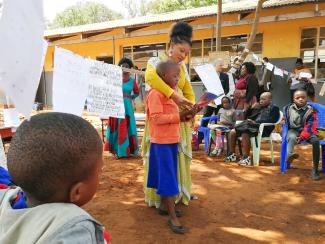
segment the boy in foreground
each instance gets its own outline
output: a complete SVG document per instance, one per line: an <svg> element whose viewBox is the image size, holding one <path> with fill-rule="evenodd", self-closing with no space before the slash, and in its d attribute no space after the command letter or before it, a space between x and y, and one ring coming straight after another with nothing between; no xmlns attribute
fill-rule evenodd
<svg viewBox="0 0 325 244"><path fill-rule="evenodd" d="M28 121L24 121L17 131L12 141L8 154L8 169L15 185L20 187L0 190L0 243L4 244L21 243L25 244L36 243L105 243L103 226L80 207L90 201L96 192L102 165L102 144L98 133L90 123L80 117L69 114L59 113L45 113L34 116ZM14 209L12 200L22 191L24 192L27 208L19 209Z"/></svg>

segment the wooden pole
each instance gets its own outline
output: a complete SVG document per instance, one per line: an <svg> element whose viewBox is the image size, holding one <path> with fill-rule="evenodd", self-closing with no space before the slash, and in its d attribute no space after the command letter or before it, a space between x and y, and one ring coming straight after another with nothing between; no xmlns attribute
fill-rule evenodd
<svg viewBox="0 0 325 244"><path fill-rule="evenodd" d="M269 1L267 0L259 0L256 7L255 16L253 24L251 31L251 33L247 42L247 43L243 52L235 64L233 64L233 68L238 69L239 69L241 65L245 60L248 54L251 50L255 38L257 33L260 16L261 10L262 10L262 6L264 2Z"/></svg>
<svg viewBox="0 0 325 244"><path fill-rule="evenodd" d="M222 16L222 0L218 0L218 7L217 18L216 35L216 51L221 51L221 32Z"/></svg>

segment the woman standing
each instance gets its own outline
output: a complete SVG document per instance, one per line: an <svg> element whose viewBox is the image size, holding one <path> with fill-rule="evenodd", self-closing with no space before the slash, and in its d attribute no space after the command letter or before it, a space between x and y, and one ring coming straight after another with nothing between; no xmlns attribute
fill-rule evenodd
<svg viewBox="0 0 325 244"><path fill-rule="evenodd" d="M239 120L244 120L245 114L245 113L251 106L257 102L257 98L256 97L258 93L258 80L255 74L256 70L256 66L253 63L249 62L245 62L242 66L240 72L240 78L237 82L236 84L236 88L234 92L234 109L237 110L236 113L236 119Z"/></svg>
<svg viewBox="0 0 325 244"><path fill-rule="evenodd" d="M167 54L162 53L157 57L151 58L148 62L145 77L146 83L162 93L167 97L169 97L181 108L179 109L192 107L195 102L195 95L193 91L184 61L191 49L192 39L192 27L184 22L177 22L172 28L170 34L170 39ZM181 122L180 129L180 142L178 148L178 173L179 191L180 193L177 197L176 202L182 201L184 204L188 205L191 195L191 184L190 165L192 157L191 138L191 122ZM144 182L145 201L150 206L160 207L159 213L164 214L168 214L164 206L160 206L160 197L156 194L156 190L151 188L147 188L148 168L148 162L150 147L150 139L148 135L148 128L147 122L142 143L142 151L145 169ZM179 64L180 72L180 79L178 83L177 91L169 87L158 75L156 71L156 67L159 62L167 59L171 59L175 61Z"/></svg>
<svg viewBox="0 0 325 244"><path fill-rule="evenodd" d="M123 72L123 97L125 109L125 119L112 118L110 117L109 119L106 138L106 142L104 150L109 151L114 154L119 158L123 157L127 157L131 155L138 155L138 141L133 106L132 102L139 94L139 90L136 83L134 78L130 76L130 72ZM131 60L127 58L122 58L118 65L125 68L133 68L133 64Z"/></svg>

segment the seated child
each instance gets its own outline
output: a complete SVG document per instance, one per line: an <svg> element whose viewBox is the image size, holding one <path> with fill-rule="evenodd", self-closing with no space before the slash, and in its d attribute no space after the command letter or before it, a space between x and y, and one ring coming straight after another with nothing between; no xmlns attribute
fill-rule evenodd
<svg viewBox="0 0 325 244"><path fill-rule="evenodd" d="M318 123L317 115L317 111L311 106L307 105L307 92L304 90L295 90L293 97L294 102L285 108L286 117L286 121L288 125L288 130L286 138L287 142L287 163L291 164L293 160L298 158L300 155L294 152L294 146L301 141L306 141L312 144L313 152L313 167L312 176L313 180L319 180L318 168L320 157L320 146L316 128Z"/></svg>
<svg viewBox="0 0 325 244"><path fill-rule="evenodd" d="M232 129L230 133L230 150L229 155L225 159L226 161L233 162L237 159L235 152L236 138L241 136L242 140L241 139L242 144L243 154L242 159L238 163L240 165L247 166L251 165L250 152L250 138L257 136L260 124L265 123L276 123L278 120L280 115L279 108L272 104L272 94L269 92L265 92L261 94L259 103L257 103L251 108L247 110L247 119L240 123L235 126L235 129ZM274 129L274 126L266 126L263 131L262 137L267 137L271 134Z"/></svg>
<svg viewBox="0 0 325 244"><path fill-rule="evenodd" d="M88 122L80 117L74 115L61 113L43 113L32 117L21 124L12 140L8 154L8 169L14 184L20 186L15 188L9 187L0 191L0 244L22 243L105 243L103 230L103 226L80 207L90 201L96 192L102 165L102 142L95 128ZM14 209L12 200L23 191L27 208Z"/></svg>
<svg viewBox="0 0 325 244"><path fill-rule="evenodd" d="M218 117L219 119L218 124L222 125L224 127L217 128L211 131L212 135L211 133L212 138L215 137L216 146L214 150L212 151L210 155L213 156L219 156L221 153L221 142L222 132L224 132L228 131L234 127L235 123L234 110L231 106L231 99L226 96L222 98L221 104L221 108L218 113ZM216 136L212 133L215 132ZM227 137L227 142L229 141Z"/></svg>
<svg viewBox="0 0 325 244"><path fill-rule="evenodd" d="M187 111L179 113L178 107L173 100L165 96L156 89L151 89L146 98L146 110L149 126L149 134L151 143L150 147L149 164L149 170L147 183L147 187L157 189L157 194L161 196L161 204L160 208L163 212L166 207L170 218L168 224L174 233L181 234L185 234L185 228L182 226L177 217L175 209L174 198L179 192L178 185L178 145L180 138L180 121L185 121L186 117ZM170 60L158 63L156 70L158 74L171 88L176 89L179 78L179 67L176 62ZM191 119L190 115L187 119Z"/></svg>

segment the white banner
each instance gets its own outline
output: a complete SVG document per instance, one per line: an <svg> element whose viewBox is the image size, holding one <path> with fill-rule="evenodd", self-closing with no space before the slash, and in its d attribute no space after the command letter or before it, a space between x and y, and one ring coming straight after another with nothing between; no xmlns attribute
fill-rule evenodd
<svg viewBox="0 0 325 244"><path fill-rule="evenodd" d="M125 114L122 86L122 69L118 66L84 58L67 50L56 47L55 52L53 83L53 97L54 111L60 112L71 113L81 117L86 100L87 100L87 107L89 112L95 113L101 116L106 116L120 118L124 118Z"/></svg>

